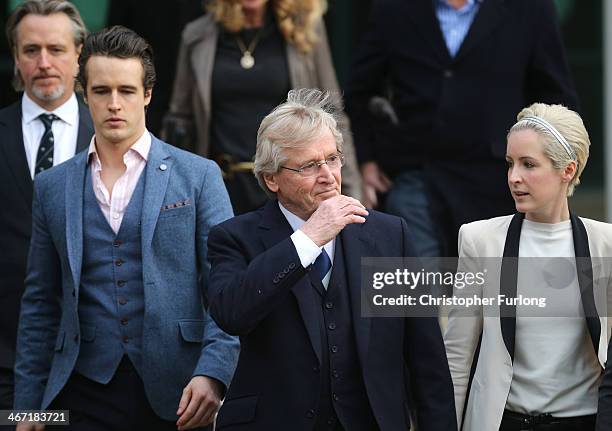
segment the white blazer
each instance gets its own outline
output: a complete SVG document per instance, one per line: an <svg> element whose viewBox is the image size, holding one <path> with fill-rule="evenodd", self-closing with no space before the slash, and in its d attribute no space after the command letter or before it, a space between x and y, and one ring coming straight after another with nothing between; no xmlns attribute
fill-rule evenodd
<svg viewBox="0 0 612 431"><path fill-rule="evenodd" d="M461 427L471 368L478 342L482 333L482 339L479 357L471 386L463 423L463 431L491 431L499 429L513 376L512 360L503 338L499 316L484 315L481 308L475 308L472 317L465 317L465 311L456 308L451 310L444 340L454 387L458 426ZM512 215L469 223L462 226L459 232L459 271L471 271L477 268L468 268L470 259L460 258L472 258L503 257L506 238ZM606 318L608 305L606 297L612 277L611 265L600 265L593 262L594 298L601 329L597 355L603 370L606 359L610 328ZM588 239L588 248L591 258L612 257L612 225L588 219L580 218L584 225ZM493 276L489 275L480 293L485 297L496 297L500 291L499 272ZM489 281L497 279L497 284Z"/></svg>

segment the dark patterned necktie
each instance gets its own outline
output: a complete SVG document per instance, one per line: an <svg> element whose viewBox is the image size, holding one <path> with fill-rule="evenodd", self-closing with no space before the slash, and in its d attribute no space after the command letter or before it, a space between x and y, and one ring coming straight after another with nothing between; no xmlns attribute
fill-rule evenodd
<svg viewBox="0 0 612 431"><path fill-rule="evenodd" d="M37 155L35 169L35 175L53 166L53 160L54 138L52 130L52 125L53 121L60 119L53 114L42 114L37 118L43 123L45 130L41 139Z"/></svg>

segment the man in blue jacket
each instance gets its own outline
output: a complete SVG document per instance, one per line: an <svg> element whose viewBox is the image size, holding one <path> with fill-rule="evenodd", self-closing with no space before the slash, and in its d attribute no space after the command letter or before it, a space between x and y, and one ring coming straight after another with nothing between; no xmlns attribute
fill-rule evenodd
<svg viewBox="0 0 612 431"><path fill-rule="evenodd" d="M15 409L69 409L72 430L162 430L199 428L211 423L234 371L239 348L237 340L221 331L206 312L207 262L207 239L210 228L233 215L218 167L210 161L172 147L151 135L145 128L145 110L150 101L155 78L151 48L146 41L127 28L114 27L88 37L79 58L79 81L85 92L96 131L88 149L66 163L36 176L33 204L33 229L17 344ZM18 429L35 429L38 425L22 422Z"/></svg>

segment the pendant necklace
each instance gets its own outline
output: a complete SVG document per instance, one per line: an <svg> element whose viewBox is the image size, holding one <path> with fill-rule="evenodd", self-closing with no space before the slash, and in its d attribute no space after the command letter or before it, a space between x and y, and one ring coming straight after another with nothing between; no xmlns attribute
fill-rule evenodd
<svg viewBox="0 0 612 431"><path fill-rule="evenodd" d="M253 55L255 49L259 41L261 34L261 28L255 35L253 39L247 47L242 39L239 34L235 35L236 40L242 54L240 61L240 64L243 69L251 69L255 64L255 59Z"/></svg>

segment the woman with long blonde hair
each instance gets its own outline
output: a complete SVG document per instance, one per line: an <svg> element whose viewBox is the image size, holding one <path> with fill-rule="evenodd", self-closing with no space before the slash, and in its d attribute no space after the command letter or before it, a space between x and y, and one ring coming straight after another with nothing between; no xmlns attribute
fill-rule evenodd
<svg viewBox="0 0 612 431"><path fill-rule="evenodd" d="M165 120L166 137L170 142L217 161L222 170L235 212L239 214L257 208L265 202L266 196L257 184L252 172L257 130L263 117L282 101L291 88L318 88L338 93L338 86L330 54L324 26L321 19L327 5L325 0L211 0L207 6L208 14L188 24L183 33L170 111ZM338 101L341 127L344 132L344 153L347 163L343 173L343 193L360 198L361 185L347 120Z"/></svg>

